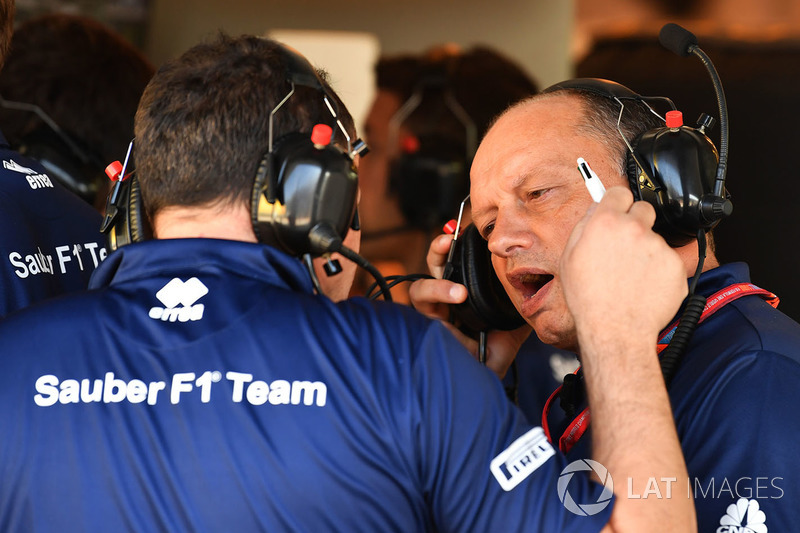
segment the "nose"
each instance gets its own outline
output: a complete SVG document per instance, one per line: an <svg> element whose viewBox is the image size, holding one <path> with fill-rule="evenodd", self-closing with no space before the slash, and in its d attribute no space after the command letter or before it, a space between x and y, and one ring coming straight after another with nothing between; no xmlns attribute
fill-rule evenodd
<svg viewBox="0 0 800 533"><path fill-rule="evenodd" d="M512 255L517 251L530 248L533 243L534 237L533 230L525 221L524 217L510 213L503 213L502 211L497 214L493 229L489 236L488 245L490 252L494 255L499 257L506 258Z"/></svg>

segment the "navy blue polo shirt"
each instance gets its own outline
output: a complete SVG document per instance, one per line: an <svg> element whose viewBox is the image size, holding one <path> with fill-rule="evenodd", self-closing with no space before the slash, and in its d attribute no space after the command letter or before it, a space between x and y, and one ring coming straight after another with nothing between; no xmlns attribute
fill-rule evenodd
<svg viewBox="0 0 800 533"><path fill-rule="evenodd" d="M51 178L40 164L11 150L5 138L0 133L0 317L41 300L69 292L86 289L92 272L106 256L105 238L100 232L101 216L94 208Z"/></svg>
<svg viewBox="0 0 800 533"><path fill-rule="evenodd" d="M566 509L557 481L567 462L508 400L500 381L473 359L443 326L407 307L357 298L336 304L315 294L302 262L260 244L204 239L185 239L131 244L113 253L97 268L89 292L64 297L14 314L0 324L0 529L32 531L435 531L542 531L597 532L607 523L613 504L610 494L581 471L569 475L569 502L608 502L597 514L582 517ZM31 335L45 323L47 335Z"/></svg>
<svg viewBox="0 0 800 533"><path fill-rule="evenodd" d="M796 413L800 402L800 325L770 305L759 295L748 295L722 306L698 326L668 391L690 478L690 487L668 487L676 494L695 497L699 530L721 533L792 531L800 524L800 509L796 504L800 496L800 477L793 443L800 441L800 416ZM731 263L702 273L696 291L708 297L733 284L749 282L749 269L745 263ZM568 424L556 401L548 417L555 443ZM589 457L591 452L590 429L566 456L571 460ZM620 495L633 498L666 497L668 482L653 483L649 490Z"/></svg>

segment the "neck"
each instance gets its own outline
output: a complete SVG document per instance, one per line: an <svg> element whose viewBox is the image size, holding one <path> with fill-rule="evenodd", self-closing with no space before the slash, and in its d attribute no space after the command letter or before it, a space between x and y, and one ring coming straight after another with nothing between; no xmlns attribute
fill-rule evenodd
<svg viewBox="0 0 800 533"><path fill-rule="evenodd" d="M686 278L694 277L697 267L698 261L698 244L696 240L675 250L681 258L686 268ZM713 248L713 241L711 237L707 237L708 243L706 251L706 255L703 266L702 272L718 267L719 263L715 255Z"/></svg>
<svg viewBox="0 0 800 533"><path fill-rule="evenodd" d="M206 206L168 206L156 213L153 219L154 236L159 239L194 238L206 238L232 240L248 242L257 242L252 226L248 209L242 204L217 203Z"/></svg>

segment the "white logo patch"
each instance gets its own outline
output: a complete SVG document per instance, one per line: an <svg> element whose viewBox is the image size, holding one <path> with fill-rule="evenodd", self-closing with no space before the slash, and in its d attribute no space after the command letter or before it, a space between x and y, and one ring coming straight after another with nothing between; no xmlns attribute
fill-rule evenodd
<svg viewBox="0 0 800 533"><path fill-rule="evenodd" d="M37 172L31 168L25 167L19 164L12 160L6 161L4 159L3 164L4 168L20 173L28 174L29 175L36 174Z"/></svg>
<svg viewBox="0 0 800 533"><path fill-rule="evenodd" d="M32 189L36 189L48 187L52 189L53 185L52 182L47 174L39 173L35 170L21 165L12 160L3 160L3 167L9 170L26 175L26 179Z"/></svg>
<svg viewBox="0 0 800 533"><path fill-rule="evenodd" d="M156 297L166 307L152 307L149 312L149 317L157 320L174 322L178 321L183 322L200 320L203 315L204 305L194 303L209 292L207 288L197 277L192 277L185 282L178 278L174 278L156 293Z"/></svg>
<svg viewBox="0 0 800 533"><path fill-rule="evenodd" d="M735 503L728 506L726 514L720 520L720 527L715 530L719 533L767 533L768 529L766 525L766 515L760 508L758 501L754 499L741 498Z"/></svg>
<svg viewBox="0 0 800 533"><path fill-rule="evenodd" d="M490 470L504 491L512 490L551 457L555 455L555 451L548 441L541 427L535 427L517 439L507 448L495 457L490 464Z"/></svg>

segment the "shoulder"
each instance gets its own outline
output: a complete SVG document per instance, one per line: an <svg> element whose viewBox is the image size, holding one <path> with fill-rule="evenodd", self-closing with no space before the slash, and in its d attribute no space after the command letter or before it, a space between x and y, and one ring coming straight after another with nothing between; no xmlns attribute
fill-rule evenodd
<svg viewBox="0 0 800 533"><path fill-rule="evenodd" d="M334 304L331 313L350 324L354 335L358 338L360 343L370 343L374 345L385 345L390 352L406 354L415 359L424 356L438 355L447 356L453 353L468 355L466 350L442 324L423 315L408 306L382 301L372 301L358 297Z"/></svg>

